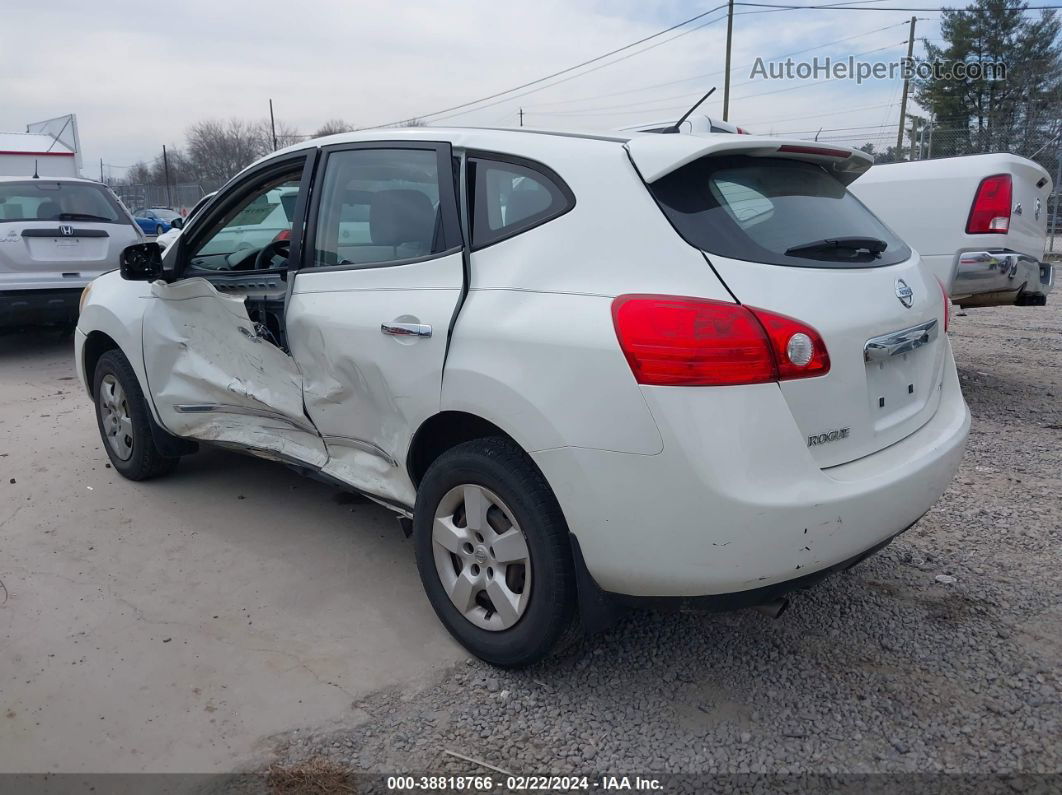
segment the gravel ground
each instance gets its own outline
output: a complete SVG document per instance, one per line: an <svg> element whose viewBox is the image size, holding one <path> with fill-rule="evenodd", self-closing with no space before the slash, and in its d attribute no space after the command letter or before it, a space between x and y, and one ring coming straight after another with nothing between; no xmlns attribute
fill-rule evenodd
<svg viewBox="0 0 1062 795"><path fill-rule="evenodd" d="M276 738L273 760L283 766L315 759L366 772L490 773L444 753L451 750L519 774L598 772L829 773L930 771L980 773L1062 773L1062 612L1060 580L1062 406L1062 298L1049 307L977 309L954 322L953 335L961 377L975 422L958 478L933 510L891 546L854 569L797 596L786 616L774 622L752 611L715 615L632 613L612 630L584 642L562 657L522 672L501 672L471 659L442 673L433 685L418 692L383 691L351 704L351 722L346 728L301 729Z"/></svg>

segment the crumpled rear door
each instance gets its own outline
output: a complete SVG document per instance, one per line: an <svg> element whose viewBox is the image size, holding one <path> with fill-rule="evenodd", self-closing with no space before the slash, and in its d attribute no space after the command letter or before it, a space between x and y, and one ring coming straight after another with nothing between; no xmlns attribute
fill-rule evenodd
<svg viewBox="0 0 1062 795"><path fill-rule="evenodd" d="M321 467L329 460L323 442L303 409L303 378L293 358L258 333L246 310L242 296L222 295L204 278L192 278L169 284L153 283L151 305L145 310L143 335L145 364L151 396L164 426L178 436L239 447L260 456Z"/></svg>

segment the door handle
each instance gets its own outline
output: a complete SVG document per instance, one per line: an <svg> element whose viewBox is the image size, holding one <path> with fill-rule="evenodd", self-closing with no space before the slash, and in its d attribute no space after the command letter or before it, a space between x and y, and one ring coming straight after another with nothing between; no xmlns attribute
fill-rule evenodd
<svg viewBox="0 0 1062 795"><path fill-rule="evenodd" d="M432 333L432 326L425 324L397 322L381 324L381 332L388 335L399 336L431 337Z"/></svg>

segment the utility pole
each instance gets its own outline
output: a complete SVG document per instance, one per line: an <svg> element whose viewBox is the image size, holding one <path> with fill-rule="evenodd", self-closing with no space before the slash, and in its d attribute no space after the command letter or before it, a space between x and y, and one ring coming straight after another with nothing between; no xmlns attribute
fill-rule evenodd
<svg viewBox="0 0 1062 795"><path fill-rule="evenodd" d="M524 112L523 108L519 108L519 126L522 127L524 126Z"/></svg>
<svg viewBox="0 0 1062 795"><path fill-rule="evenodd" d="M722 117L724 121L728 121L730 92L730 83L732 40L734 5L734 0L728 0L728 7L727 30L725 61L724 90Z"/></svg>
<svg viewBox="0 0 1062 795"><path fill-rule="evenodd" d="M164 174L167 199L167 206L172 208L172 197L170 175L166 146L163 144L163 154Z"/></svg>
<svg viewBox="0 0 1062 795"><path fill-rule="evenodd" d="M104 166L103 159L101 156L100 161L100 182L103 183L105 182L104 177Z"/></svg>
<svg viewBox="0 0 1062 795"><path fill-rule="evenodd" d="M272 99L269 99L270 117L271 129L273 148L274 152L278 149L278 145L275 126L275 122Z"/></svg>
<svg viewBox="0 0 1062 795"><path fill-rule="evenodd" d="M906 112L909 89L909 79L905 76L900 108L899 129L898 129L896 146L897 158L899 158L903 145L903 135L905 130ZM916 21L916 17L912 16L910 22L910 28L907 55L907 60L909 64L913 56L913 50Z"/></svg>

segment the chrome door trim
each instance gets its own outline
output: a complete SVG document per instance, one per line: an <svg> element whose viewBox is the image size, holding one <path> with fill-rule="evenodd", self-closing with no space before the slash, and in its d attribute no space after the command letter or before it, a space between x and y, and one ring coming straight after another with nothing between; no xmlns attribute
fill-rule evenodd
<svg viewBox="0 0 1062 795"><path fill-rule="evenodd" d="M864 357L867 362L888 360L890 357L907 353L912 351L935 340L939 334L938 321L934 319L924 323L898 331L872 338L864 344Z"/></svg>
<svg viewBox="0 0 1062 795"><path fill-rule="evenodd" d="M347 447L369 453L383 459L393 467L399 467L398 461L379 446L367 441L350 437L331 435L326 435L321 437L326 446L334 446Z"/></svg>
<svg viewBox="0 0 1062 795"><path fill-rule="evenodd" d="M381 332L388 335L397 336L405 336L428 337L432 337L432 326L425 324L397 322L381 323Z"/></svg>
<svg viewBox="0 0 1062 795"><path fill-rule="evenodd" d="M212 404L178 404L173 406L175 411L183 414L196 413L223 413L257 417L284 422L300 430L317 436L318 432L311 423L298 420L267 409L227 404Z"/></svg>

